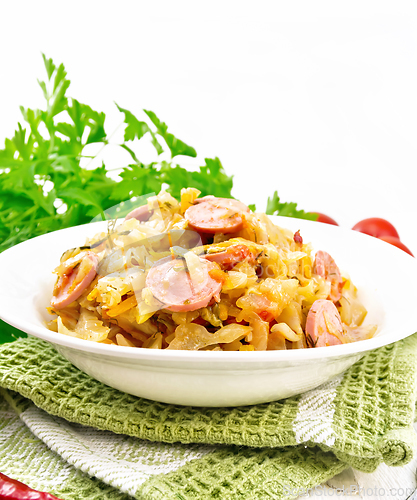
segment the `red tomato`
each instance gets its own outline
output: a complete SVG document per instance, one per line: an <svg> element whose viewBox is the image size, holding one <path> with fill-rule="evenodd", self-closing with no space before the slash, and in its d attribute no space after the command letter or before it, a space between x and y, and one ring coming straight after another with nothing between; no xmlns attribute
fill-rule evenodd
<svg viewBox="0 0 417 500"><path fill-rule="evenodd" d="M397 247L401 249L409 254L414 257L414 256L410 250L397 238L393 236L381 236L377 239L380 239Z"/></svg>
<svg viewBox="0 0 417 500"><path fill-rule="evenodd" d="M318 215L318 217L317 221L320 222L338 226L338 224L335 220L328 216L324 214L317 212L312 212L317 215Z"/></svg>
<svg viewBox="0 0 417 500"><path fill-rule="evenodd" d="M384 219L380 218L369 218L360 221L354 225L352 229L363 233L372 236L380 238L382 236L391 236L399 239L399 235L395 228L391 223Z"/></svg>

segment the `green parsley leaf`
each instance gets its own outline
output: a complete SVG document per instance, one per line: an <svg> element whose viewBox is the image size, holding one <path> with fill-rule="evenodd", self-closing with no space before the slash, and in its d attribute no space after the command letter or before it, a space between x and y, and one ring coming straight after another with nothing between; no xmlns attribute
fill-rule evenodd
<svg viewBox="0 0 417 500"><path fill-rule="evenodd" d="M178 165L174 166L166 162L161 162L161 178L163 182L169 185L167 189L174 197L179 198L182 187L194 187L201 191L201 196L212 194L219 197L232 198L231 191L233 184L233 178L226 174L220 161L218 158L213 159L205 158L205 165L199 168L199 171L193 172L189 171Z"/></svg>
<svg viewBox="0 0 417 500"><path fill-rule="evenodd" d="M71 104L67 108L68 115L70 116L74 124L75 137L81 144L86 128L89 132L84 144L90 144L96 142L106 142L106 134L104 128L105 114L93 110L90 106L81 103L75 99L71 99ZM68 125L65 122L58 125Z"/></svg>
<svg viewBox="0 0 417 500"><path fill-rule="evenodd" d="M160 190L163 182L155 164L151 164L147 165L141 163L128 165L120 174L122 181L115 185L110 196L114 203L124 201L136 196L140 196L152 193L158 193Z"/></svg>
<svg viewBox="0 0 417 500"><path fill-rule="evenodd" d="M116 105L120 112L125 113L125 119L124 121L127 125L124 136L125 141L132 141L135 139L141 139L146 133L150 132L150 128L148 126L146 122L140 121L129 111L127 109L121 108L116 102Z"/></svg>
<svg viewBox="0 0 417 500"><path fill-rule="evenodd" d="M196 157L197 155L195 149L178 139L172 134L168 133L168 129L167 125L163 122L161 122L154 112L147 110L143 110L147 115L155 126L156 126L157 132L165 141L167 145L171 152L171 157L173 158L178 155L182 155L192 157Z"/></svg>
<svg viewBox="0 0 417 500"><path fill-rule="evenodd" d="M45 68L47 72L48 80L50 80L56 68L55 64L54 64L52 59L47 59L44 53L42 53L42 56L44 63Z"/></svg>
<svg viewBox="0 0 417 500"><path fill-rule="evenodd" d="M317 214L309 213L302 210L297 209L297 203L292 202L286 203L281 203L277 191L275 191L272 198L268 197L267 205L265 213L271 215L275 215L291 217L316 221L317 219Z"/></svg>

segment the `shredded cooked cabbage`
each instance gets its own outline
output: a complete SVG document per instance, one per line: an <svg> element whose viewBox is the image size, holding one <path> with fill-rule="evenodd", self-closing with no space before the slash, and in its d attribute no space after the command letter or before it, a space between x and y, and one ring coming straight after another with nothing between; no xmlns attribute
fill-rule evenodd
<svg viewBox="0 0 417 500"><path fill-rule="evenodd" d="M358 291L348 276L341 274L331 256L322 251L318 263L311 244L294 237L292 231L277 226L264 214L250 213L241 202L227 201L232 208L217 212L213 205L222 199L211 198L199 199L200 192L194 188L182 189L180 203L165 191L148 200L145 221L129 218L117 226L88 239L84 247L71 249L64 253L55 272L58 277L54 290L55 306L49 309L58 316L47 325L57 333L97 342L135 348L235 351L283 350L315 347L320 337L328 339L322 345L353 342L370 338L375 334L376 326L363 326L367 312L358 297ZM217 228L212 232L199 229L200 220L194 221L188 214L193 210L201 215L201 224L214 222L225 228L233 226L236 216L242 219L235 229L223 232ZM175 303L181 293L188 289L189 298Z"/></svg>
<svg viewBox="0 0 417 500"><path fill-rule="evenodd" d="M100 342L106 339L110 330L110 328L103 325L103 321L100 321L98 317L90 311L82 308L77 324L73 330L68 329L63 323L61 317L58 317L58 333L63 333L63 334L79 338L93 341Z"/></svg>

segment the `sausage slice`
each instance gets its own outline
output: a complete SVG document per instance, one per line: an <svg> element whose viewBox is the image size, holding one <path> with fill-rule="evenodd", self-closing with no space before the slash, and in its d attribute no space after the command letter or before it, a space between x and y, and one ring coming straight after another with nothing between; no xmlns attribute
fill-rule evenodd
<svg viewBox="0 0 417 500"><path fill-rule="evenodd" d="M179 258L173 259L169 257L156 263L150 270L146 279L146 284L150 289L154 297L164 304L165 308L173 312L180 312L193 311L203 307L206 307L214 296L218 296L222 287L222 283L212 278L209 273L215 269L219 270L218 264L200 258L201 270L203 279L198 282L193 282L191 278L184 259Z"/></svg>
<svg viewBox="0 0 417 500"><path fill-rule="evenodd" d="M154 210L150 210L147 204L136 208L130 212L126 215L125 220L129 219L134 218L141 222L146 222L152 215Z"/></svg>
<svg viewBox="0 0 417 500"><path fill-rule="evenodd" d="M214 234L215 233L231 233L239 231L243 226L242 212L249 212L249 208L244 204L238 200L223 198L210 198L205 201L201 201L188 208L185 213L185 217L190 227L199 232Z"/></svg>
<svg viewBox="0 0 417 500"><path fill-rule="evenodd" d="M319 299L314 302L311 307L307 316L305 331L308 343L311 342L314 347L319 347L343 344L339 337L343 336L343 328L339 312L333 302L330 300Z"/></svg>
<svg viewBox="0 0 417 500"><path fill-rule="evenodd" d="M202 198L198 198L194 201L194 205L204 202L208 201L212 202L218 200L229 202L233 202L232 203L235 207L243 212L248 212L249 214L250 210L249 207L242 202L238 200L230 198L222 198L216 197L212 195L208 195Z"/></svg>
<svg viewBox="0 0 417 500"><path fill-rule="evenodd" d="M60 275L54 288L53 296L51 300L51 306L56 310L64 308L74 301L78 299L91 283L96 275L99 258L93 251L86 251L65 262L60 266L63 270L62 274Z"/></svg>
<svg viewBox="0 0 417 500"><path fill-rule="evenodd" d="M340 271L333 258L327 252L323 251L318 251L316 254L314 263L313 268L313 273L318 274L326 280L331 282L331 289L329 297L333 302L337 302L342 296L341 289L343 284L343 280Z"/></svg>

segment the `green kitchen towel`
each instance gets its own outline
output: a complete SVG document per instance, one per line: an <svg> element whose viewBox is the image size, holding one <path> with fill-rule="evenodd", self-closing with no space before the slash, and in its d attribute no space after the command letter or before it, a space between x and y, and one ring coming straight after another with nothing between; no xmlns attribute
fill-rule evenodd
<svg viewBox="0 0 417 500"><path fill-rule="evenodd" d="M141 498L196 498L291 498L288 492L317 485L350 465L365 471L372 471L382 462L392 465L402 465L411 460L416 443L413 427L415 409L417 354L417 334L400 342L370 352L342 375L310 392L282 401L248 407L228 408L190 408L158 403L121 393L94 380L71 365L48 344L32 337L0 346L0 385L5 389L4 396L26 425L44 444L48 453L54 453L55 459L103 481L117 490ZM1 466L7 472L13 463L4 458L4 444L0 443ZM113 468L88 457L89 452L104 457ZM24 480L26 475L15 472L14 478ZM102 443L107 443L108 453L101 450Z"/></svg>
<svg viewBox="0 0 417 500"><path fill-rule="evenodd" d="M229 446L168 444L145 441L140 439L67 422L61 418L50 415L15 393L3 392L10 406L0 399L0 470L12 477L22 481L36 489L48 491L65 500L98 500L135 498L144 500L237 499L293 498L305 488L313 487L341 472L346 466L332 455L315 448L294 447L287 449L254 449Z"/></svg>

